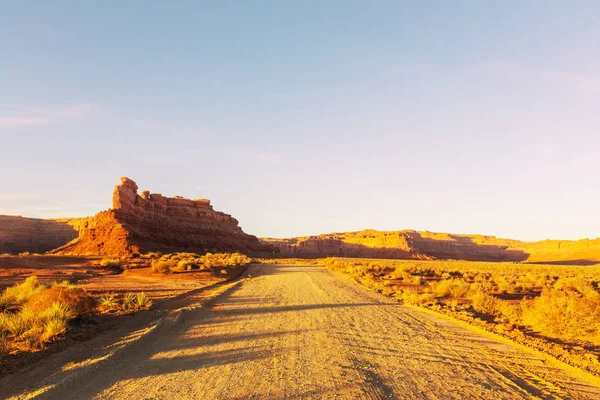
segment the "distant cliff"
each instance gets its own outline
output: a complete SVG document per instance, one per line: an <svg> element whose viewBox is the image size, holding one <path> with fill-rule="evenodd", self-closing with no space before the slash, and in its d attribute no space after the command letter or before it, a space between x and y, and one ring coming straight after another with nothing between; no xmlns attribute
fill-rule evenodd
<svg viewBox="0 0 600 400"><path fill-rule="evenodd" d="M272 252L274 247L260 243L257 238L243 232L236 219L227 214L213 210L209 200L203 199L190 200L178 196L170 198L144 191L139 196L137 184L129 178L122 178L122 183L114 188L113 207L107 211L100 212L96 216L82 219L79 228L79 235L76 239L64 246L56 249L55 253L80 255L88 254L118 256L138 252L142 253L154 251L169 252L178 251L201 252L212 251L238 251L249 253Z"/></svg>
<svg viewBox="0 0 600 400"><path fill-rule="evenodd" d="M524 242L481 235L466 235L426 232L419 232L411 230L389 231L364 230L362 231L325 234L314 236L285 239L261 238L262 243L277 246L283 255L290 255L312 257L325 257L329 256L348 257L413 259L449 259L478 261L547 262L565 264L587 264L600 263L600 239L588 239L576 241L560 240L549 240L537 242Z"/></svg>
<svg viewBox="0 0 600 400"><path fill-rule="evenodd" d="M59 219L61 220L28 218L17 216L6 216L0 215L0 253L8 253L17 254L22 252L41 253L49 251L65 244L77 237L78 233L75 226L77 221L76 219Z"/></svg>

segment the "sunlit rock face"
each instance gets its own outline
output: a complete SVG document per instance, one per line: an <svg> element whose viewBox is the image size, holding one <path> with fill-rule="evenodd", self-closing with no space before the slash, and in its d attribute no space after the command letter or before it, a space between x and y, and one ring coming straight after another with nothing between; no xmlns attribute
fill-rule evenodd
<svg viewBox="0 0 600 400"><path fill-rule="evenodd" d="M284 239L262 238L263 243L276 246L283 255L292 255L300 257L326 257L330 256L376 258L415 259L450 259L475 261L550 262L565 264L585 265L600 262L600 239L586 239L577 241L559 240L549 240L537 242L526 242L483 235L468 235L412 231L414 230L390 231L362 230L364 231L324 234L315 236Z"/></svg>
<svg viewBox="0 0 600 400"><path fill-rule="evenodd" d="M131 179L123 177L120 185L116 186L113 195L113 208L82 221L78 238L56 251L65 254L74 254L125 255L137 252L143 253L154 251L168 252L177 251L203 252L210 251L239 251L247 253L272 252L274 248L259 242L257 238L243 232L236 219L227 214L214 210L209 200L203 199L192 200L177 196L172 198L144 191L139 196L137 184Z"/></svg>
<svg viewBox="0 0 600 400"><path fill-rule="evenodd" d="M76 220L64 219L59 220L28 218L17 216L0 216L0 253L18 254L23 252L38 253L44 253L67 243L78 236L77 229L70 224Z"/></svg>

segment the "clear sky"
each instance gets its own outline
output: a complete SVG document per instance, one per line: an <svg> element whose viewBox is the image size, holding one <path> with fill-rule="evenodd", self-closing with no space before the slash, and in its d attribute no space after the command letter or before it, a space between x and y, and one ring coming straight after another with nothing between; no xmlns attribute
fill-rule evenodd
<svg viewBox="0 0 600 400"><path fill-rule="evenodd" d="M281 237L365 229L411 229L461 233L480 233L526 240L600 237L600 3L596 1L257 1L120 1L93 2L0 1L0 214L48 217L91 215L110 206L113 186L125 175L137 181L140 188L163 194L210 198L216 209L233 214L246 232L261 236Z"/></svg>

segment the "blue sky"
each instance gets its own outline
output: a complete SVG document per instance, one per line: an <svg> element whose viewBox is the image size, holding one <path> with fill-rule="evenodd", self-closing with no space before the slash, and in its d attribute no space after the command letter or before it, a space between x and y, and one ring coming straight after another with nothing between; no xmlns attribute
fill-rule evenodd
<svg viewBox="0 0 600 400"><path fill-rule="evenodd" d="M110 206L113 187L124 174L155 193L210 198L215 208L235 215L246 232L262 236L281 237L370 228L387 230L410 229L463 233L480 233L526 240L600 237L600 31L598 2L530 1L483 2L479 1L328 1L168 2L160 1L86 2L0 2L0 214L48 217L91 215Z"/></svg>

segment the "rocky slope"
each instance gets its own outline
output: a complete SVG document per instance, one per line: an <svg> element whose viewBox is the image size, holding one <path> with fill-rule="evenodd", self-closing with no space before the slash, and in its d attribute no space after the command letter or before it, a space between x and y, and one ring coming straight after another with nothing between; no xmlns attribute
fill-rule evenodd
<svg viewBox="0 0 600 400"><path fill-rule="evenodd" d="M524 242L481 235L461 235L427 232L418 232L410 230L385 232L373 230L364 230L357 232L334 233L315 236L284 239L262 238L263 243L277 246L283 255L318 257L336 256L345 257L416 259L451 259L477 261L547 262L565 264L592 264L600 261L600 239L591 240L569 241L548 240L537 242Z"/></svg>
<svg viewBox="0 0 600 400"><path fill-rule="evenodd" d="M75 226L78 220L64 219L57 220L47 219L26 218L19 216L6 216L0 215L0 253L8 253L17 254L22 252L43 253L63 245L68 242L77 237L78 233Z"/></svg>
<svg viewBox="0 0 600 400"><path fill-rule="evenodd" d="M88 254L116 256L157 251L166 252L185 251L202 253L208 251L239 251L247 253L273 252L273 247L260 243L256 237L244 233L238 224L237 220L229 215L214 210L209 200L203 199L190 200L178 196L171 198L145 191L139 194L137 184L129 178L122 178L122 183L115 187L113 198L113 208L82 220L80 224L79 237L54 252L63 254L84 255Z"/></svg>

